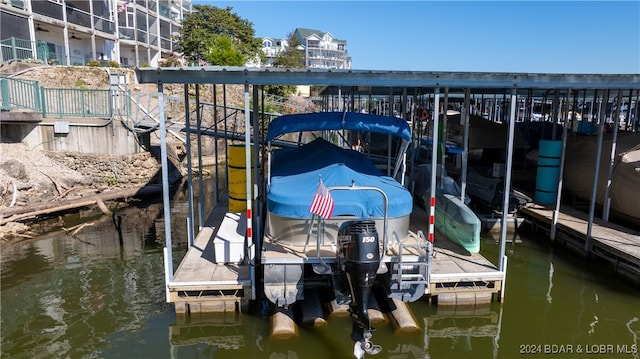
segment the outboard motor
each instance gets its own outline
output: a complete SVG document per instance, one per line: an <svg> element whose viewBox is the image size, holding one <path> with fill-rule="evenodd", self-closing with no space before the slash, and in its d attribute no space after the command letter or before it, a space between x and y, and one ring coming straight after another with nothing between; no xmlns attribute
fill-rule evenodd
<svg viewBox="0 0 640 359"><path fill-rule="evenodd" d="M349 288L351 300L349 307L349 312L353 322L351 337L354 342L354 355L358 358L362 358L364 353L375 354L381 352L381 347L370 342L373 330L371 326L367 311L369 298L380 262L380 254L378 237L374 221L367 220L363 221L350 221L342 224L338 233L338 258L339 270L345 274Z"/></svg>

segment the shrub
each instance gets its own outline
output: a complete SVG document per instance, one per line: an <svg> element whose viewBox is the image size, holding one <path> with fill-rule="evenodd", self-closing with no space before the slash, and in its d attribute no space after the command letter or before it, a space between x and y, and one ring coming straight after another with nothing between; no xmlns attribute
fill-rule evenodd
<svg viewBox="0 0 640 359"><path fill-rule="evenodd" d="M107 63L107 65L108 67L113 68L119 68L120 66L118 62L112 60Z"/></svg>
<svg viewBox="0 0 640 359"><path fill-rule="evenodd" d="M164 59L159 62L160 67L178 67L182 66L181 62L178 58L174 57L170 57L165 59Z"/></svg>
<svg viewBox="0 0 640 359"><path fill-rule="evenodd" d="M100 62L97 60L89 60L91 61L87 62L86 66L93 67L98 67L100 66Z"/></svg>

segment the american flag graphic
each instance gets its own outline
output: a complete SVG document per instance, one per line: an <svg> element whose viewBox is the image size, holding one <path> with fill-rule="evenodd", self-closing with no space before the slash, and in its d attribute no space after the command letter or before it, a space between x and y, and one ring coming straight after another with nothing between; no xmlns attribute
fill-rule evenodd
<svg viewBox="0 0 640 359"><path fill-rule="evenodd" d="M314 214L327 219L330 219L334 208L334 202L328 190L321 180L320 181L318 187L309 211Z"/></svg>

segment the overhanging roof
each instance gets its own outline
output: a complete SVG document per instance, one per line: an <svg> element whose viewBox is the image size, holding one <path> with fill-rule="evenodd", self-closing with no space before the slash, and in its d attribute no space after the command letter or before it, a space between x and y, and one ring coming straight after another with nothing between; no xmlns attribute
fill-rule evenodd
<svg viewBox="0 0 640 359"><path fill-rule="evenodd" d="M170 84L175 83L208 84L288 85L305 85L328 86L341 89L342 94L353 93L377 95L401 94L400 89L429 90L435 88L447 88L452 92L461 92L467 87L475 92L507 93L514 89L521 93L526 90L535 90L539 94L551 89L564 90L570 89L579 90L590 90L603 89L628 91L633 90L640 90L640 74L554 74L520 73L470 72L398 71L369 70L294 69L207 66L203 67L143 68L136 70L140 83Z"/></svg>

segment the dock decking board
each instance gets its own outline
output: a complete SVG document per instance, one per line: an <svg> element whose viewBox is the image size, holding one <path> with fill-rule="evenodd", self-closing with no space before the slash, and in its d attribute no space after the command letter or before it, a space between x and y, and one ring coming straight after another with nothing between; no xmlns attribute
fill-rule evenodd
<svg viewBox="0 0 640 359"><path fill-rule="evenodd" d="M593 253L612 262L617 266L621 265L635 273L636 279L640 281L640 234L629 229L594 217L591 229L591 244ZM572 245L583 254L587 254L584 250L588 226L588 215L578 210L563 206L558 214L557 229L558 237ZM551 226L554 210L537 204L532 203L522 209L523 214L535 225L549 231Z"/></svg>
<svg viewBox="0 0 640 359"><path fill-rule="evenodd" d="M218 264L215 260L214 245L214 239L226 213L228 206L225 201L216 206L205 221L204 225L194 240L193 244L188 250L174 274L173 280L169 285L169 289L172 300L176 303L176 312L216 312L233 311L243 306L241 302L243 297L247 297L251 290L251 284L249 266L235 263Z"/></svg>

